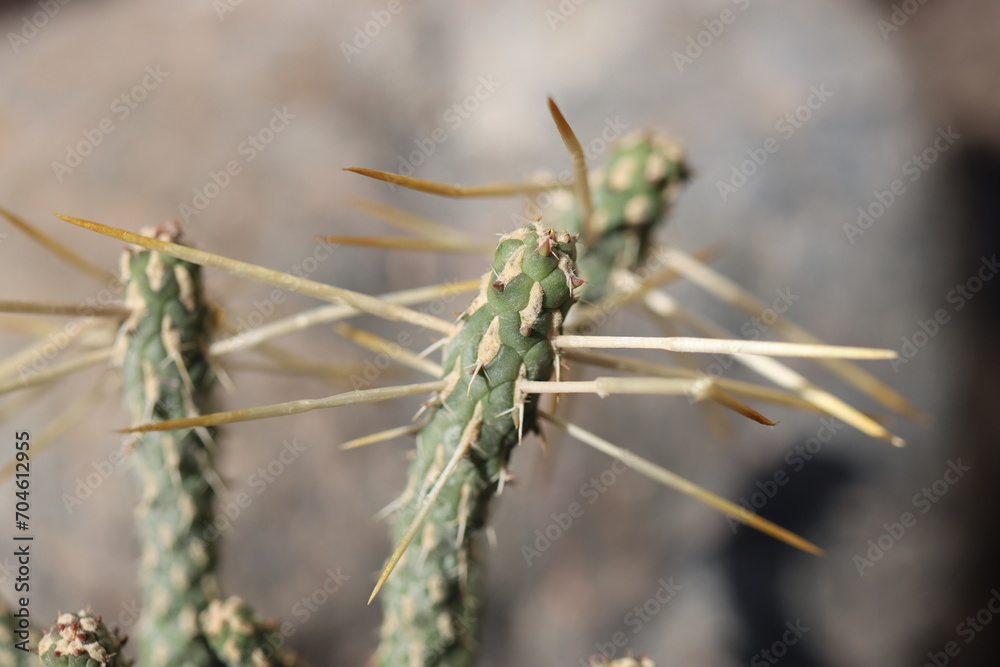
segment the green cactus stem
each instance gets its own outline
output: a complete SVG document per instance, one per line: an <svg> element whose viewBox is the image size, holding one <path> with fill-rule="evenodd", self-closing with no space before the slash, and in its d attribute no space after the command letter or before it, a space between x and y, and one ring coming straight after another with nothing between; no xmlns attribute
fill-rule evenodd
<svg viewBox="0 0 1000 667"><path fill-rule="evenodd" d="M76 614L60 614L55 625L40 639L38 650L42 664L46 667L127 667L130 663L123 658L121 650L127 639L108 629L102 621L100 616L94 616L90 609L85 609Z"/></svg>
<svg viewBox="0 0 1000 667"><path fill-rule="evenodd" d="M377 663L385 667L466 666L473 662L478 622L480 567L478 545L490 502L503 481L508 459L522 432L535 430L537 407L533 397L521 397L516 389L519 379L548 380L553 373L555 354L549 337L560 333L565 315L574 300L574 288L580 284L576 276L574 237L564 232L558 234L534 224L503 237L496 251L493 270L484 277L480 293L461 317L461 326L448 342L444 354L444 377L450 384L432 400L432 415L418 437L417 451L393 526L396 542L403 540L427 493L458 449L467 448L454 473L448 478L417 535L385 585L382 600L385 610Z"/></svg>
<svg viewBox="0 0 1000 667"><path fill-rule="evenodd" d="M199 629L198 616L219 593L215 576L216 547L207 532L213 519L213 448L208 431L147 433L134 442L134 457L140 485L140 498L135 514L141 549L139 583L144 607L137 632L140 667L197 667L218 665ZM204 300L199 266L158 253L130 248L124 257L125 304L133 313L122 326L119 339L119 355L126 402L134 423L194 416L203 412L215 379L206 355L210 332L211 310ZM180 233L174 224L147 233L161 239L175 241Z"/></svg>
<svg viewBox="0 0 1000 667"><path fill-rule="evenodd" d="M595 303L608 295L609 278L614 270L620 268L634 270L642 264L650 250L652 234L668 213L680 189L691 175L683 151L675 142L663 135L648 131L640 131L626 137L614 147L606 164L591 173L593 208L591 221L592 239L581 247L579 263L580 274L587 282L580 295L581 301ZM557 197L545 217L547 223L583 234L581 211L577 201L566 193L565 197Z"/></svg>
<svg viewBox="0 0 1000 667"><path fill-rule="evenodd" d="M273 621L264 620L257 616L245 601L235 596L224 600L213 600L200 618L205 635L214 651L228 667L296 667L303 664L295 654L282 647L284 640Z"/></svg>

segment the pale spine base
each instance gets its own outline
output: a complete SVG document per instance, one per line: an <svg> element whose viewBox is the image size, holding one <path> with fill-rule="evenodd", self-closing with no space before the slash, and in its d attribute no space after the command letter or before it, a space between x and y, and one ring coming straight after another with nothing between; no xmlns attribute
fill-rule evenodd
<svg viewBox="0 0 1000 667"><path fill-rule="evenodd" d="M461 328L449 340L444 353L444 376L450 385L435 397L430 420L418 436L417 451L394 523L394 539L401 540L424 496L458 447L472 446L444 487L429 516L381 592L385 613L377 662L384 667L464 667L472 664L476 650L481 578L479 543L490 505L520 432L534 431L537 406L532 398L518 406L515 389L518 379L547 380L553 373L555 354L549 338L561 332L562 321L574 300L573 291L577 285L574 238L530 225L502 238L496 252L493 272L484 276L482 290L461 318Z"/></svg>

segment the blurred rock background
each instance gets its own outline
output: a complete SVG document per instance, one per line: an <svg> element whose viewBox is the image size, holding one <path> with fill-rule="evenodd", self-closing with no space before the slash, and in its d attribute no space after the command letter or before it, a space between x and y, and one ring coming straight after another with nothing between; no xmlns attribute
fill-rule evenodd
<svg viewBox="0 0 1000 667"><path fill-rule="evenodd" d="M510 228L517 201L446 201L389 188L340 171L351 164L400 171L448 182L479 183L570 166L544 106L553 94L586 144L610 125L663 128L681 139L696 170L664 237L688 250L723 240L728 250L717 266L768 301L782 289L798 295L789 316L832 342L901 348L942 308L948 320L905 365L873 364L871 369L935 416L928 429L894 419L890 426L910 442L901 451L841 427L812 459L795 459L795 448L826 434L818 418L773 409L774 429L734 422L729 438L717 439L683 399L580 397L572 403L578 422L734 500L749 498L783 470L789 477L760 511L826 548L823 560L789 550L631 472L620 476L530 567L521 552L610 465L609 459L560 437L546 458L532 439L514 455L515 484L497 503L483 665L576 665L620 637L664 665L902 665L996 663L1000 621L986 606L997 586L996 282L969 283L997 250L998 114L998 5L984 0L941 2L582 1L502 2L475 6L454 2L334 2L53 0L0 3L0 203L112 269L122 245L51 218L56 211L133 230L177 217L198 247L283 270L306 266L317 233L386 233L390 228L350 209L353 194L378 198L487 237ZM364 603L391 544L372 516L402 489L407 441L341 453L342 441L407 421L417 399L226 427L221 464L232 494L250 490L254 502L233 518L224 549L223 585L294 628L287 641L317 665L362 665L374 648L380 610ZM36 536L31 610L38 623L87 604L130 625L136 551L130 524L135 495L130 474L119 469L70 513L62 500L119 446L126 413L111 398L34 462L32 499ZM481 273L485 260L340 248L311 272L311 278L373 293ZM102 290L12 229L0 228L1 297L83 301ZM236 393L219 397L223 409L323 395L344 389L312 378L233 371ZM232 319L285 316L312 303L291 295L269 313L270 289L207 271L210 290ZM42 430L63 405L90 390L103 371L95 370L26 398L27 408L5 422L5 432ZM319 328L281 341L290 349L332 361L367 355ZM737 330L747 321L688 286L671 287L682 301ZM293 440L306 450L256 493L251 477ZM917 519L870 568L857 563L905 511ZM771 137L779 148L733 193L719 189ZM860 236L848 229L898 178L905 189ZM914 500L958 460L970 469L931 506ZM605 331L653 336L658 327L639 312L629 312ZM0 350L7 355L34 340L5 315ZM923 170L912 161L948 132L958 137ZM801 363L820 383L875 409L825 374ZM317 595L331 572L349 577L332 596ZM13 597L10 557L4 562L2 596ZM392 336L404 330L365 318L360 323ZM380 382L407 382L407 372L393 368ZM225 188L211 185L230 164L236 167ZM682 587L666 604L662 581ZM971 298L948 296L967 283Z"/></svg>

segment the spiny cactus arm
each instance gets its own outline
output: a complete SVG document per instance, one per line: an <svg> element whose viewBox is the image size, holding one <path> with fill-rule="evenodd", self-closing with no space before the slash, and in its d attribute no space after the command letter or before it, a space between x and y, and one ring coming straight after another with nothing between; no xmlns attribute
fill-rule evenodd
<svg viewBox="0 0 1000 667"><path fill-rule="evenodd" d="M384 667L403 665L471 665L478 621L480 569L477 543L487 520L488 506L504 476L508 458L522 431L534 430L537 407L533 396L522 405L516 403L515 385L519 379L545 380L552 375L555 353L548 339L558 331L573 299L573 288L578 284L575 275L575 248L570 237L530 226L503 237L496 251L493 273L487 275L481 291L461 318L461 327L449 341L444 351L443 376L449 384L435 397L431 418L418 436L417 452L393 527L397 545L416 535L380 593L386 611L377 659ZM428 502L432 493L437 494L436 502Z"/></svg>
<svg viewBox="0 0 1000 667"><path fill-rule="evenodd" d="M733 396L725 388L726 383L692 371L685 374L683 370L648 364L651 369L660 373L658 378L596 378L590 382L521 381L517 387L521 394L538 393L594 393L601 397L617 393L644 394L686 394L698 403L708 399L761 424L772 426L777 424ZM338 333L377 353L388 354L405 365L430 375L441 376L441 366L422 357L409 352L371 333L342 323L334 328ZM773 401L777 397L779 402L787 405L790 400L797 405L812 406L785 392L776 392L765 387L748 383L730 383L737 391L749 396ZM342 448L351 448L391 438L402 433L405 429L391 429L384 438L378 434L345 444ZM610 367L625 367L614 363L619 358L614 358L609 366L607 357L590 353L593 357ZM590 363L585 352L577 357ZM625 364L630 360L622 359Z"/></svg>
<svg viewBox="0 0 1000 667"><path fill-rule="evenodd" d="M125 637L119 635L117 631L110 631L99 616L95 616L88 608L76 614L60 614L55 625L39 640L38 651L42 664L46 667L128 667L131 663L122 656L122 648L126 641Z"/></svg>
<svg viewBox="0 0 1000 667"><path fill-rule="evenodd" d="M234 596L224 600L213 600L200 616L201 626L210 646L226 667L299 667L305 664L296 654L283 647L284 639L278 631L274 622L260 618L245 601Z"/></svg>
<svg viewBox="0 0 1000 667"><path fill-rule="evenodd" d="M206 430L181 433L156 433L143 436L133 443L133 455L141 493L135 516L141 551L139 584L144 610L137 629L139 667L211 666L217 663L198 627L198 615L219 592L214 572L217 549L211 533L216 474L213 464L214 444ZM122 326L118 353L126 403L133 421L158 420L194 416L206 408L215 379L206 352L210 336L211 316L203 292L199 266L143 249L129 248L124 256L125 304L133 313ZM163 227L154 233L161 240L175 242L180 232L174 227Z"/></svg>

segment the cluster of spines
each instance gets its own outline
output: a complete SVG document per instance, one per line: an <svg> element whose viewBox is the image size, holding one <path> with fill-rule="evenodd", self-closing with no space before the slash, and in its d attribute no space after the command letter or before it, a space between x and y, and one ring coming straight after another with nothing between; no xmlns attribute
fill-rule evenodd
<svg viewBox="0 0 1000 667"><path fill-rule="evenodd" d="M121 650L126 640L115 631L110 631L99 616L94 616L90 609L85 609L76 614L60 614L55 625L41 638L38 648L39 657L45 667L127 667L131 664L123 658Z"/></svg>
<svg viewBox="0 0 1000 667"><path fill-rule="evenodd" d="M206 637L213 650L228 667L296 667L302 664L294 653L283 648L280 643L272 641L278 634L275 622L259 618L245 601L234 596L224 600L213 600L201 615L201 623Z"/></svg>
<svg viewBox="0 0 1000 667"><path fill-rule="evenodd" d="M145 434L133 443L133 454L140 485L140 498L135 513L141 548L139 580L144 612L137 633L140 667L205 666L217 664L199 628L198 615L219 592L215 576L216 547L208 532L213 516L214 489L213 444L206 430ZM204 410L215 379L206 352L210 336L211 313L203 295L199 266L154 252L131 248L123 257L125 304L132 312L120 330L119 357L127 406L133 420L160 420L192 416ZM180 234L176 227L164 226L149 235L174 242Z"/></svg>
<svg viewBox="0 0 1000 667"><path fill-rule="evenodd" d="M481 291L461 317L461 326L446 344L443 369L448 386L436 395L430 406L434 412L418 437L417 451L395 521L395 540L402 540L426 495L457 451L461 459L443 487L414 541L385 586L382 600L386 610L378 656L379 664L389 666L471 665L476 639L480 569L477 546L491 500L502 483L510 453L524 431L534 430L537 407L531 397L522 401L516 385L521 379L548 380L554 371L555 352L549 338L559 333L579 282L576 276L574 237L530 225L504 237L497 248L493 271L484 277Z"/></svg>

